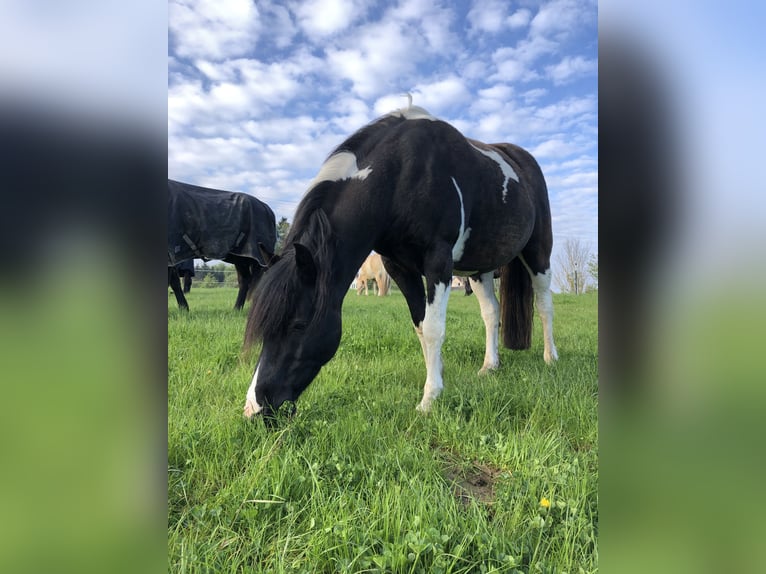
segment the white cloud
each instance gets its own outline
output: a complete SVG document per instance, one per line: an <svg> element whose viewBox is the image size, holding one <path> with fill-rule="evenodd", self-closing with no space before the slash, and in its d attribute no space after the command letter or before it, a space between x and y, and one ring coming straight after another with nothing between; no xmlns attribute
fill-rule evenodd
<svg viewBox="0 0 766 574"><path fill-rule="evenodd" d="M384 15L383 19L387 21L396 21L416 31L418 35L423 37L426 41L428 49L432 52L449 52L457 49L456 44L459 40L452 30L455 15L452 9L440 6L432 0L401 0L397 5L390 8Z"/></svg>
<svg viewBox="0 0 766 574"><path fill-rule="evenodd" d="M548 94L548 90L543 88L535 88L525 92L521 94L524 100L527 104L534 102L538 100L547 94Z"/></svg>
<svg viewBox="0 0 766 574"><path fill-rule="evenodd" d="M454 75L451 75L446 78L429 83L418 84L413 91L414 102L436 115L441 114L454 107L465 103L469 101L471 97L470 93L465 84L460 78Z"/></svg>
<svg viewBox="0 0 766 574"><path fill-rule="evenodd" d="M511 58L498 60L496 66L496 73L490 76L490 80L511 83L519 81L534 79L536 75L521 61Z"/></svg>
<svg viewBox="0 0 766 574"><path fill-rule="evenodd" d="M572 57L567 55L557 64L546 68L546 74L552 79L555 84L563 84L573 80L580 76L594 74L597 70L597 61L594 59L590 60L579 56Z"/></svg>
<svg viewBox="0 0 766 574"><path fill-rule="evenodd" d="M364 7L363 3L346 0L309 0L298 5L295 11L300 26L309 37L316 39L322 39L338 33L346 29L363 14Z"/></svg>
<svg viewBox="0 0 766 574"><path fill-rule="evenodd" d="M486 98L500 100L509 100L513 93L513 88L510 86L502 84L498 84L488 88L479 90L478 93L481 98Z"/></svg>
<svg viewBox="0 0 766 574"><path fill-rule="evenodd" d="M288 47L299 30L294 23L288 9L284 6L277 4L271 4L267 2L261 2L261 15L263 24L262 33L271 37L277 47L283 49Z"/></svg>
<svg viewBox="0 0 766 574"><path fill-rule="evenodd" d="M423 48L418 39L409 28L403 27L392 21L373 24L360 28L354 42L348 42L354 47L346 49L327 49L327 62L330 72L337 77L351 81L355 93L364 98L375 97L399 84L403 90L407 87L405 83L415 67L416 58Z"/></svg>
<svg viewBox="0 0 766 574"><path fill-rule="evenodd" d="M297 140L311 140L326 129L326 123L319 119L304 115L292 117L270 117L246 121L242 126L242 130L255 141L264 143L273 142L278 143L293 142Z"/></svg>
<svg viewBox="0 0 766 574"><path fill-rule="evenodd" d="M507 2L500 0L474 0L473 4L467 16L469 23L470 21L472 31L494 33L500 32L504 27L507 16Z"/></svg>
<svg viewBox="0 0 766 574"><path fill-rule="evenodd" d="M589 21L595 23L595 15L597 8L595 0L554 0L543 5L530 22L530 30L533 35L556 36L560 34L567 35L574 31L581 29L582 24Z"/></svg>
<svg viewBox="0 0 766 574"><path fill-rule="evenodd" d="M512 97L514 91L512 87L502 84L498 84L489 88L478 90L477 96L471 104L471 113L482 114L498 112L507 106Z"/></svg>
<svg viewBox="0 0 766 574"><path fill-rule="evenodd" d="M398 4L390 8L386 14L386 18L392 17L402 21L420 21L427 17L434 9L434 2L431 0L400 0Z"/></svg>
<svg viewBox="0 0 766 574"><path fill-rule="evenodd" d="M567 142L560 138L556 138L547 140L533 148L529 151L539 160L545 158L559 158L568 156L575 152L580 148L571 141Z"/></svg>
<svg viewBox="0 0 766 574"><path fill-rule="evenodd" d="M507 23L511 29L521 28L528 25L531 19L531 14L529 10L525 9L520 9L515 12L507 18Z"/></svg>
<svg viewBox="0 0 766 574"><path fill-rule="evenodd" d="M169 27L176 54L190 58L198 57L217 60L243 55L253 48L257 40L260 27L258 8L251 0L171 0L169 7Z"/></svg>
<svg viewBox="0 0 766 574"><path fill-rule="evenodd" d="M523 39L514 47L503 47L495 50L492 56L496 71L489 79L493 81L511 82L518 81L527 82L541 78L534 65L541 57L559 51L559 44L540 36Z"/></svg>

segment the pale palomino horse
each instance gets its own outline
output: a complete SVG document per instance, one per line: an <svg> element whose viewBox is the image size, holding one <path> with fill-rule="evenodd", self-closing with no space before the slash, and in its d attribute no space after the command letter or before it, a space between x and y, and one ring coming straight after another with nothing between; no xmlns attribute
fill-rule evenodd
<svg viewBox="0 0 766 574"><path fill-rule="evenodd" d="M358 296L364 291L364 295L368 295L368 289L367 282L372 279L377 287L377 292L378 296L387 296L390 285L390 276L386 271L380 254L376 253L372 253L367 258L362 265L359 271L356 282Z"/></svg>

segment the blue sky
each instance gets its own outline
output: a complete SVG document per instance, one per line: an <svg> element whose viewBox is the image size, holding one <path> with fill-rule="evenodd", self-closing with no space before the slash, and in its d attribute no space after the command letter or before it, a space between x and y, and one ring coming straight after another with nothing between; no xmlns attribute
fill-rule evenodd
<svg viewBox="0 0 766 574"><path fill-rule="evenodd" d="M597 4L589 0L440 2L433 0L370 1L366 0L251 1L245 0L171 0L169 6L168 122L168 177L194 184L250 193L268 203L278 216L292 220L295 207L327 155L350 134L376 117L406 104L405 91L413 94L413 103L456 126L467 136L489 142L513 142L530 150L540 162L548 183L557 246L569 238L578 239L597 252Z"/></svg>

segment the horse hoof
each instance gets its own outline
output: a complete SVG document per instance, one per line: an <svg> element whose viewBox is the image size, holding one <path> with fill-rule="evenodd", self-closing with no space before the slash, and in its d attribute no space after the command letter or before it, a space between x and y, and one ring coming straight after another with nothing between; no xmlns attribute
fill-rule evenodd
<svg viewBox="0 0 766 574"><path fill-rule="evenodd" d="M243 413L245 418L250 419L255 415L261 412L262 408L256 403L249 399L248 399L245 404Z"/></svg>
<svg viewBox="0 0 766 574"><path fill-rule="evenodd" d="M499 366L499 365L495 364L495 365L484 366L478 371L478 375L480 376L484 376L493 372L497 370Z"/></svg>

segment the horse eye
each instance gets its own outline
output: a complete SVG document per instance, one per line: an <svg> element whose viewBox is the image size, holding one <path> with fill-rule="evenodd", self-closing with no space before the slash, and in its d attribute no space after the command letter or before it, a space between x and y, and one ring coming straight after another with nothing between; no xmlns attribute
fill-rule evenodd
<svg viewBox="0 0 766 574"><path fill-rule="evenodd" d="M295 321L292 325L292 330L295 331L303 331L305 330L307 326L307 322L303 321Z"/></svg>

